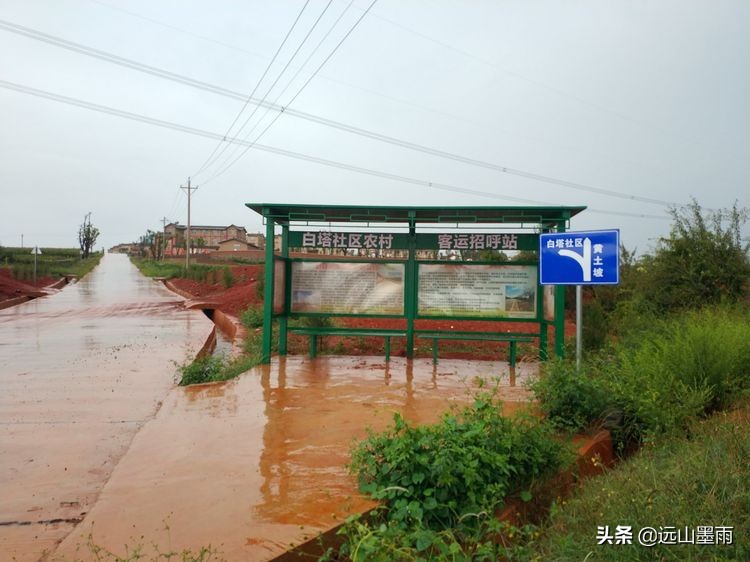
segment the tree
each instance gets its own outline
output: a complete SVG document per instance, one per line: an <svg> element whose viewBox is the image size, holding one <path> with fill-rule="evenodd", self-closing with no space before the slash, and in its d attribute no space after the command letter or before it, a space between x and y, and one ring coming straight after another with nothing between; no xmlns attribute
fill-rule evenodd
<svg viewBox="0 0 750 562"><path fill-rule="evenodd" d="M731 209L704 212L694 199L690 204L683 207L669 209L674 221L669 236L660 240L653 256L640 262L646 273L646 286L654 302L662 309L684 308L724 302L735 302L745 295L750 274L750 245L742 239L741 230L748 218L748 211L737 207L736 203Z"/></svg>
<svg viewBox="0 0 750 562"><path fill-rule="evenodd" d="M90 213L79 228L78 236L82 259L85 259L89 257L99 235L100 234L99 229L92 225L90 221Z"/></svg>
<svg viewBox="0 0 750 562"><path fill-rule="evenodd" d="M155 232L148 229L146 234L141 236L138 243L139 249L139 253L141 257L149 257L155 260L159 260L162 259L164 250L164 235L160 232Z"/></svg>

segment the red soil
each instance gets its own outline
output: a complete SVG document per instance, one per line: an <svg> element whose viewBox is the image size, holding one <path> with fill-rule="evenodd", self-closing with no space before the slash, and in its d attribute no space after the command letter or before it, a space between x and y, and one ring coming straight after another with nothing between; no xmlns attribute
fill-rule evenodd
<svg viewBox="0 0 750 562"><path fill-rule="evenodd" d="M263 274L263 267L259 265L252 265L248 266L231 266L233 281L233 286L226 290L221 280L214 284L202 283L188 279L175 278L170 281L178 288L202 300L206 301L216 308L226 313L237 316L251 305L258 304L260 300L257 295L257 282Z"/></svg>
<svg viewBox="0 0 750 562"><path fill-rule="evenodd" d="M15 280L12 276L12 272L6 268L0 268L0 300L4 300L22 296L37 297L42 296L46 293L38 289L54 283L57 279L50 277L41 277L37 278L36 284L30 282L23 282Z"/></svg>

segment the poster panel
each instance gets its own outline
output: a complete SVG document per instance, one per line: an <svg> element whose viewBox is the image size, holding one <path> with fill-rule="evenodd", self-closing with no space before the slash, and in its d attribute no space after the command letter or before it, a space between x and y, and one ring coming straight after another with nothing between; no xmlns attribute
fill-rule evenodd
<svg viewBox="0 0 750 562"><path fill-rule="evenodd" d="M418 316L451 316L489 318L537 318L537 267L522 265L478 265L456 264L419 264Z"/></svg>
<svg viewBox="0 0 750 562"><path fill-rule="evenodd" d="M344 263L320 261L292 262L292 295L291 310L294 314L303 312L345 314L383 314L404 315L404 264L364 263Z"/></svg>
<svg viewBox="0 0 750 562"><path fill-rule="evenodd" d="M285 261L280 259L274 259L274 284L273 307L273 314L284 314L285 294Z"/></svg>

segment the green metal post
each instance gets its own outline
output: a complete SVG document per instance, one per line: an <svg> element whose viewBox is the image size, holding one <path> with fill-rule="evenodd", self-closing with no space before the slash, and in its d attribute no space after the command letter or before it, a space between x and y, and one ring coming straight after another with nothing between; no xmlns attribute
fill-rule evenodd
<svg viewBox="0 0 750 562"><path fill-rule="evenodd" d="M284 357L287 353L287 336L288 318L285 304L285 306L282 315L279 319L279 355ZM283 260L283 264L286 272L286 267L289 255L289 229L288 225L282 225L281 244L281 256ZM290 283L289 275L285 274L284 279L285 285L284 290L284 294L286 294L286 284Z"/></svg>
<svg viewBox="0 0 750 562"><path fill-rule="evenodd" d="M561 285L555 285L555 312L554 316L555 336L555 353L558 358L564 357L565 349L565 337L564 333L565 317L565 286ZM566 231L566 225L565 220L558 222L557 231L561 233Z"/></svg>
<svg viewBox="0 0 750 562"><path fill-rule="evenodd" d="M407 358L412 358L414 354L414 321L417 314L417 286L418 282L417 275L416 252L416 238L415 215L413 211L409 211L409 232L408 259L406 268L405 283L406 292L405 297L406 318L407 322L406 343L406 354Z"/></svg>
<svg viewBox="0 0 750 562"><path fill-rule="evenodd" d="M310 359L314 359L316 356L318 344L317 343L317 335L313 334L311 335L310 336L310 340L309 355Z"/></svg>
<svg viewBox="0 0 750 562"><path fill-rule="evenodd" d="M545 318L545 310L544 306L545 302L544 298L546 286L537 284L538 296L537 303L540 321L539 326L539 361L545 361L548 359L548 322Z"/></svg>
<svg viewBox="0 0 750 562"><path fill-rule="evenodd" d="M264 292L263 325L262 352L261 363L270 363L271 358L273 327L273 306L274 284L274 221L269 215L270 211L264 209L263 215L266 220L266 231L264 271Z"/></svg>

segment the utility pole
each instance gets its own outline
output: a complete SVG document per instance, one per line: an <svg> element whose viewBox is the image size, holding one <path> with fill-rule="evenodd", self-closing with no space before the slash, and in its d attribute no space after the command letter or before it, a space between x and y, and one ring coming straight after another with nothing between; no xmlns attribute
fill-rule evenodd
<svg viewBox="0 0 750 562"><path fill-rule="evenodd" d="M25 247L24 246L24 235L22 232L21 237L21 248Z"/></svg>
<svg viewBox="0 0 750 562"><path fill-rule="evenodd" d="M191 180L189 176L187 186L180 186L180 188L186 190L188 199L187 225L186 232L186 269L189 269L190 261L190 237L191 215L191 193L196 190L197 190L198 186L191 187Z"/></svg>

